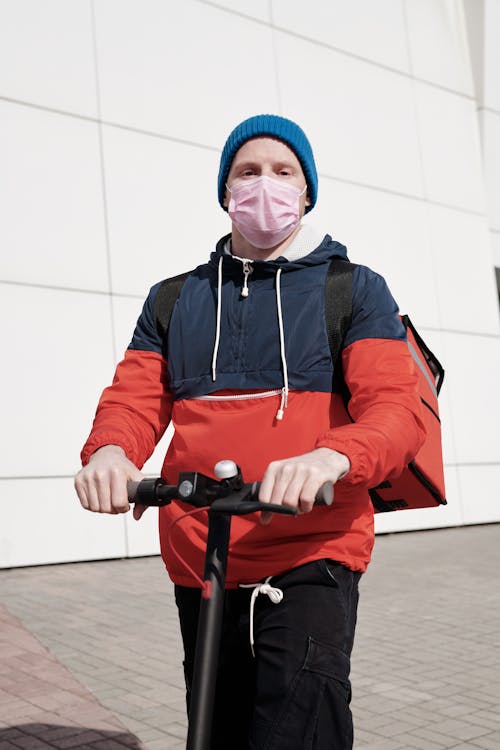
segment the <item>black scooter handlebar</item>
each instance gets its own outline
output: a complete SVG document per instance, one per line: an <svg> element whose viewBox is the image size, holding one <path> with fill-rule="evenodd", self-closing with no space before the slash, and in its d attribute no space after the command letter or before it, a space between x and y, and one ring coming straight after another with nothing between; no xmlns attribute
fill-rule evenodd
<svg viewBox="0 0 500 750"><path fill-rule="evenodd" d="M289 506L282 506L266 503L261 503L258 498L261 482L246 484L241 483L239 487L230 488L219 482L195 473L180 475L178 485L168 485L160 478L147 478L140 481L128 481L127 490L129 502L160 507L168 504L173 500L180 500L196 506L215 505L221 510L225 507L231 512L236 514L253 512L259 510L265 510L293 514L297 512ZM320 488L316 496L315 505L320 506L330 506L333 501L333 482L327 481ZM224 502L231 495L235 502ZM236 510L235 501L240 509Z"/></svg>

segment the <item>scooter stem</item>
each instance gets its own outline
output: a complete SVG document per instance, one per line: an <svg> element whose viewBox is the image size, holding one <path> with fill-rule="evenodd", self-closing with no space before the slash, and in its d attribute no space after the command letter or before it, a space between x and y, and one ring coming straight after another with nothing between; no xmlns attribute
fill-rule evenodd
<svg viewBox="0 0 500 750"><path fill-rule="evenodd" d="M231 515L220 512L208 512L208 533L204 577L204 592L201 599L196 646L193 682L189 715L189 726L186 750L209 750L211 743L211 735L213 710L221 636L221 631L224 603L224 594L231 521Z"/></svg>

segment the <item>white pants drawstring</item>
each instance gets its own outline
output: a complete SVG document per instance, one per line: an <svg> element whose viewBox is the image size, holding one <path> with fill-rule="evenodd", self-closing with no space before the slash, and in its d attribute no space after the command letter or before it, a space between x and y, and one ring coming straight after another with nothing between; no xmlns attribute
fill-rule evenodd
<svg viewBox="0 0 500 750"><path fill-rule="evenodd" d="M269 582L273 576L270 576L263 582L252 584L240 584L239 588L253 588L253 589L250 601L250 644L252 655L255 658L254 643L254 607L256 599L259 594L263 594L267 595L273 604L279 604L282 600L284 595L282 590L276 587L271 586Z"/></svg>

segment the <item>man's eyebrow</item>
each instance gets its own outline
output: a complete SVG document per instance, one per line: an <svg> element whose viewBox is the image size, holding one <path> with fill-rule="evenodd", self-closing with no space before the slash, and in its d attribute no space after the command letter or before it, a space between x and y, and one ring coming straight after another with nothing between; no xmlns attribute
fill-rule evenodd
<svg viewBox="0 0 500 750"><path fill-rule="evenodd" d="M259 166L257 162L256 161L246 160L240 162L236 160L234 163L234 167L238 169L244 168L255 167Z"/></svg>
<svg viewBox="0 0 500 750"><path fill-rule="evenodd" d="M236 160L232 163L235 169L250 168L260 168L260 161L252 161L248 159L240 162ZM297 169L296 165L292 162L287 160L282 159L278 159L272 162L273 166L282 168L284 167L292 169Z"/></svg>

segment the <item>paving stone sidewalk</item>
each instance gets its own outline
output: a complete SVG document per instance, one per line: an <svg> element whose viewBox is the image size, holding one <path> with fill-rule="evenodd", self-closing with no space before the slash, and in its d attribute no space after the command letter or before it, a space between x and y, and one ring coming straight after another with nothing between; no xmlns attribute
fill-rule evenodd
<svg viewBox="0 0 500 750"><path fill-rule="evenodd" d="M76 747L102 750L106 748L144 748L141 744L108 709L104 708L90 692L15 618L0 605L0 747L4 750L55 748L62 750Z"/></svg>
<svg viewBox="0 0 500 750"><path fill-rule="evenodd" d="M180 643L172 588L158 557L0 571L0 730L0 750L46 750L50 748L86 750L157 750L184 749L186 729ZM500 525L483 526L378 536L373 563L362 581L357 638L353 658L353 709L356 731L355 750L439 750L444 749L500 750L500 588L497 578L500 567Z"/></svg>

